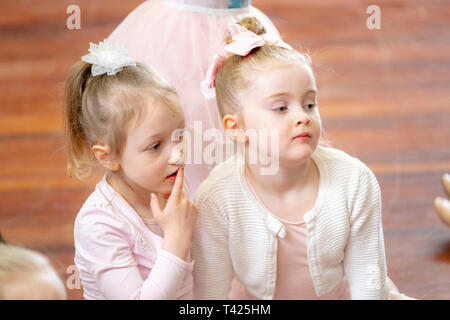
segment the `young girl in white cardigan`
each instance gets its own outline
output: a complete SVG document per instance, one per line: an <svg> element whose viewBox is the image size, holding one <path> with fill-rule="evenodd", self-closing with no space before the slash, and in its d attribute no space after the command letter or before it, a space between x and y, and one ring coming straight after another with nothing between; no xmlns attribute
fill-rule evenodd
<svg viewBox="0 0 450 320"><path fill-rule="evenodd" d="M375 299L408 298L398 292L387 276L382 225L380 189L375 176L365 164L342 151L323 146L319 143L322 129L317 103L317 89L309 57L294 50L275 35L267 33L256 18L247 18L236 24L230 24L225 55L217 55L202 85L204 91L215 90L218 106L226 132L240 147L237 153L215 168L198 189L195 201L200 213L193 239L194 275L194 291L197 299ZM260 161L255 161L255 152L259 160L264 154L277 163L277 170L269 173ZM256 136L260 143L255 147L251 138Z"/></svg>

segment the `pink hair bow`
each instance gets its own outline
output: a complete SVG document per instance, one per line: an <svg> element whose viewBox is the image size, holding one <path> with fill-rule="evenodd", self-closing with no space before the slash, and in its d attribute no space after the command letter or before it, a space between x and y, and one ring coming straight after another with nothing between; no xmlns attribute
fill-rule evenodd
<svg viewBox="0 0 450 320"><path fill-rule="evenodd" d="M292 47L280 39L280 37L275 33L267 33L260 35L258 35L238 24L229 23L228 29L232 37L232 42L224 48L225 52L242 56L246 56L252 49L266 45L276 46L292 50ZM215 78L218 72L228 57L222 55L216 54L213 59L213 61L209 68L205 79L201 83L201 90L204 96L209 99L215 97Z"/></svg>

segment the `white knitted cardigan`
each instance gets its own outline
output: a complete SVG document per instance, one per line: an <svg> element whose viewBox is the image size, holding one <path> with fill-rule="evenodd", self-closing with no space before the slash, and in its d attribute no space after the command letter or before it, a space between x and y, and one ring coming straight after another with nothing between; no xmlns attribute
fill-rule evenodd
<svg viewBox="0 0 450 320"><path fill-rule="evenodd" d="M309 267L316 294L321 296L329 292L346 277L348 282L352 299L389 299L389 292L382 225L380 189L377 180L369 168L357 159L339 150L318 146L312 156L320 171L320 183L318 197L314 207L304 217L308 233L307 247ZM192 253L195 261L194 270L194 292L197 299L228 299L232 279L235 275L251 294L260 299L272 299L274 294L276 279L277 237L285 237L285 228L283 224L266 211L251 192L244 176L243 159L235 155L216 167L198 189L194 203L199 207L199 216L193 239Z"/></svg>

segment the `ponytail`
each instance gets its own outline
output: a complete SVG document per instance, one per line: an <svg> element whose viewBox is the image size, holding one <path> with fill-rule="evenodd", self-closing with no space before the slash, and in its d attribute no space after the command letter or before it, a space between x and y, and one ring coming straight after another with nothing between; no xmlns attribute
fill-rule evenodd
<svg viewBox="0 0 450 320"><path fill-rule="evenodd" d="M80 123L80 116L85 88L91 77L91 64L81 61L73 66L66 81L65 90L65 135L68 152L68 161L67 172L70 177L75 177L79 179L85 179L90 173L90 168L86 164L93 160L93 156L89 149L89 144L86 136Z"/></svg>

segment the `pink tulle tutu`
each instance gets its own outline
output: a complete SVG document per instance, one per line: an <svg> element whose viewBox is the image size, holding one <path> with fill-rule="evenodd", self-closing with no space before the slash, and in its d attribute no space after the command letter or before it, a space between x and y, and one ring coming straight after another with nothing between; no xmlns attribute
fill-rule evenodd
<svg viewBox="0 0 450 320"><path fill-rule="evenodd" d="M193 135L194 121L202 121L197 123L196 135L211 128L217 128L223 136L222 120L217 110L215 99L208 100L203 97L200 87L200 83L204 78L215 53L221 52L225 45L224 40L226 25L231 22L236 22L245 17L254 16L264 25L267 31L278 33L275 27L266 15L259 10L247 4L243 8L231 9L226 8L234 1L226 0L153 0L144 2L128 15L125 19L112 33L109 38L113 43L127 49L130 56L136 60L150 65L159 71L178 91L186 119L186 126ZM190 159L186 165L186 178L189 184L190 193L189 198L194 194L198 186L208 175L210 171L217 163L206 163L202 159L196 161L192 152ZM209 142L203 141L203 147Z"/></svg>

